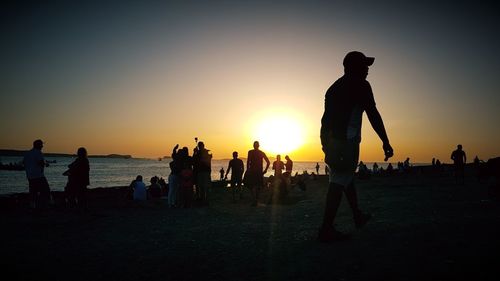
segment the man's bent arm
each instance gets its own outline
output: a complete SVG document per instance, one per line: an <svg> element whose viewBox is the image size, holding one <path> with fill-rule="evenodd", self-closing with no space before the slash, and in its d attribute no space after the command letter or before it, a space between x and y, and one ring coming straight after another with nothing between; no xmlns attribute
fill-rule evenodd
<svg viewBox="0 0 500 281"><path fill-rule="evenodd" d="M269 159L268 159L267 155L264 154L264 159L266 162L266 167L264 171L264 173L268 170L270 163Z"/></svg>

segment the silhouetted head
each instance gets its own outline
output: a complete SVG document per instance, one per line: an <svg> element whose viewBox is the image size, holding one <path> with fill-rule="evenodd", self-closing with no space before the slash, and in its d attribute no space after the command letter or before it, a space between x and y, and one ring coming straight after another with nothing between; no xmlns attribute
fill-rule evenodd
<svg viewBox="0 0 500 281"><path fill-rule="evenodd" d="M347 54L344 58L343 62L344 70L345 74L352 76L361 78L366 79L368 72L369 67L374 63L375 57L367 57L362 53L358 51L352 51Z"/></svg>
<svg viewBox="0 0 500 281"><path fill-rule="evenodd" d="M236 151L235 150L232 154L232 155L234 159L238 158L238 152Z"/></svg>
<svg viewBox="0 0 500 281"><path fill-rule="evenodd" d="M181 150L183 156L189 156L189 151L188 147L183 147Z"/></svg>
<svg viewBox="0 0 500 281"><path fill-rule="evenodd" d="M40 150L43 148L43 141L40 139L38 139L34 141L33 144L33 148Z"/></svg>
<svg viewBox="0 0 500 281"><path fill-rule="evenodd" d="M289 156L287 154L285 157L286 160L290 160Z"/></svg>
<svg viewBox="0 0 500 281"><path fill-rule="evenodd" d="M460 144L458 145L457 146L458 150L462 150L462 145Z"/></svg>
<svg viewBox="0 0 500 281"><path fill-rule="evenodd" d="M136 178L136 181L142 181L143 179L142 175L138 175Z"/></svg>
<svg viewBox="0 0 500 281"><path fill-rule="evenodd" d="M281 160L281 156L278 154L276 157L277 161L280 161Z"/></svg>
<svg viewBox="0 0 500 281"><path fill-rule="evenodd" d="M258 141L254 141L253 145L254 149L258 149L260 145Z"/></svg>
<svg viewBox="0 0 500 281"><path fill-rule="evenodd" d="M205 146L203 142L201 141L199 142L198 143L198 148L201 150L205 148Z"/></svg>
<svg viewBox="0 0 500 281"><path fill-rule="evenodd" d="M87 150L83 147L79 147L81 148L78 148L77 152L77 156L80 158L86 158L87 156Z"/></svg>

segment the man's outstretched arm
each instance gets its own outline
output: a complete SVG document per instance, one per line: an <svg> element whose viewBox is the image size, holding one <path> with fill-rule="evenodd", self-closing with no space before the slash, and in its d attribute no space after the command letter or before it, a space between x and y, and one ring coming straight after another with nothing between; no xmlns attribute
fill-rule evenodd
<svg viewBox="0 0 500 281"><path fill-rule="evenodd" d="M385 157L384 161L386 161L391 157L393 156L393 150L390 144L381 115L375 106L372 106L366 110L368 118L373 128L383 143L383 148Z"/></svg>

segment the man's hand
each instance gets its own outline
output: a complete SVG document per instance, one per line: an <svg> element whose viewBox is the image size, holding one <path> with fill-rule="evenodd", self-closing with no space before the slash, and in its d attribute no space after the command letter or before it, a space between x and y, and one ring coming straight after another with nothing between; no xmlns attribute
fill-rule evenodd
<svg viewBox="0 0 500 281"><path fill-rule="evenodd" d="M393 150L393 149L389 143L384 143L383 146L384 154L385 156L384 161L386 161L394 155Z"/></svg>

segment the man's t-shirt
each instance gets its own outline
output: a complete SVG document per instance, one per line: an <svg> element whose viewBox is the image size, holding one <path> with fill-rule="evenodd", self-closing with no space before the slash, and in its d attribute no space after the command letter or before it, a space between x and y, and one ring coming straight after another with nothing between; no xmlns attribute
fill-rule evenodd
<svg viewBox="0 0 500 281"><path fill-rule="evenodd" d="M240 179L241 179L244 171L244 165L242 160L240 159L231 159L229 162L229 166L228 170L231 169L232 171L231 178Z"/></svg>
<svg viewBox="0 0 500 281"><path fill-rule="evenodd" d="M362 115L364 111L372 107L375 107L375 103L372 90L369 82L363 79L355 79L344 75L335 82L327 91L325 97L325 110L321 121L322 125L322 136L330 131L334 139L345 140L349 140L359 142L361 141L361 135Z"/></svg>
<svg viewBox="0 0 500 281"><path fill-rule="evenodd" d="M257 150L253 149L255 150L250 150L248 153L247 166L247 170L254 172L257 172L262 173L263 171L263 159L267 159L267 157L263 151Z"/></svg>
<svg viewBox="0 0 500 281"><path fill-rule="evenodd" d="M145 184L141 181L135 181L134 185L133 186L134 190L133 195L133 199L136 200L141 200L139 201L147 200L147 193Z"/></svg>
<svg viewBox="0 0 500 281"><path fill-rule="evenodd" d="M462 150L458 150L458 149L454 151L453 152L451 156L451 157L456 165L463 165L464 163L464 158L465 152Z"/></svg>
<svg viewBox="0 0 500 281"><path fill-rule="evenodd" d="M34 149L29 150L24 156L23 162L25 167L27 179L35 179L44 177L44 163L44 158L42 153L41 150L33 148Z"/></svg>

